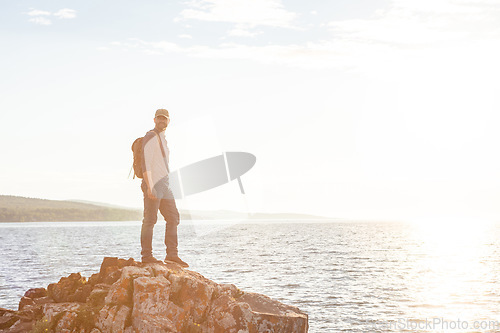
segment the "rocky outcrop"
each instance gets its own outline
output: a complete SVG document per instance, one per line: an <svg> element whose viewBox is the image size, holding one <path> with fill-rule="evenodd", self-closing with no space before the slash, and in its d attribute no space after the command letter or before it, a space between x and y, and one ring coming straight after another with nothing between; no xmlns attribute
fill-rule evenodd
<svg viewBox="0 0 500 333"><path fill-rule="evenodd" d="M193 271L183 269L175 263L159 264L144 264L129 260L108 257L103 260L100 271L87 279L78 273L74 273L47 287L28 290L20 301L18 311L0 309L0 332L46 332L89 333L120 332L128 333L163 332L213 333L222 332L247 333L260 332L308 332L308 316L297 308L283 304L264 295L243 292L232 284L218 284Z"/></svg>

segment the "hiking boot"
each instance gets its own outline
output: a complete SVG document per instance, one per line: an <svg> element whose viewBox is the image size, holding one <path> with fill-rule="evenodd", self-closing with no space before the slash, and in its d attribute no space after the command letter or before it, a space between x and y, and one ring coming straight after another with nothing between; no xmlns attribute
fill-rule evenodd
<svg viewBox="0 0 500 333"><path fill-rule="evenodd" d="M177 256L167 256L165 257L165 261L167 261L174 262L178 264L182 267L186 268L190 266L189 265Z"/></svg>
<svg viewBox="0 0 500 333"><path fill-rule="evenodd" d="M143 257L142 259L142 263L164 263L160 260L159 260L152 256L148 257Z"/></svg>

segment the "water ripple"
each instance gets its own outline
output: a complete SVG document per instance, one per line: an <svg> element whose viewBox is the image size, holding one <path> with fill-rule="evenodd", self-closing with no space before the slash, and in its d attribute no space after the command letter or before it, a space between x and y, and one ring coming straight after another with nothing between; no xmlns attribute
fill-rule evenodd
<svg viewBox="0 0 500 333"><path fill-rule="evenodd" d="M500 301L500 227L496 225L481 233L476 232L468 241L453 243L453 239L444 240L434 237L429 233L421 233L410 225L390 223L280 223L230 224L216 228L210 233L200 227L200 222L183 222L180 227L179 243L181 256L190 263L192 269L219 283L232 283L246 291L262 293L286 303L298 306L309 314L311 332L414 332L410 329L396 329L386 325L405 319L421 322L433 318L452 318L460 315L463 320L498 320L500 313L497 305ZM0 224L0 307L15 309L20 298L28 288L45 286L72 272L80 272L87 277L96 272L104 256L131 257L140 258L140 222L88 222L82 223L62 223ZM157 257L163 257L163 226L159 223L155 229L154 250Z"/></svg>

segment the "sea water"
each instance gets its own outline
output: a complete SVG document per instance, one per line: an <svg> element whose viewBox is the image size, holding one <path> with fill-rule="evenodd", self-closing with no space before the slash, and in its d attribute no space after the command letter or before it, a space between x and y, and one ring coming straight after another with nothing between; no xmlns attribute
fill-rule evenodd
<svg viewBox="0 0 500 333"><path fill-rule="evenodd" d="M180 256L190 264L190 268L219 283L231 283L245 291L262 293L282 302L299 307L309 315L310 332L500 332L500 225L491 223L439 224L325 221L183 221L179 229ZM140 259L140 222L76 222L40 223L0 223L0 307L16 309L20 298L28 288L44 287L75 271L87 277L98 271L104 256ZM155 228L154 243L154 256L164 258L163 232L164 224L159 222Z"/></svg>

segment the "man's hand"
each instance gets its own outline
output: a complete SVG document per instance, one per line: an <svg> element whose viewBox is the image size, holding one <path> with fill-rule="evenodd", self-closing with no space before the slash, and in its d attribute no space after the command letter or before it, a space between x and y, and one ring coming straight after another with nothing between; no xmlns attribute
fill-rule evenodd
<svg viewBox="0 0 500 333"><path fill-rule="evenodd" d="M149 199L157 200L157 197L153 194L152 190L151 173L150 171L147 171L143 173L143 178L146 184L147 188L147 195Z"/></svg>
<svg viewBox="0 0 500 333"><path fill-rule="evenodd" d="M148 198L150 199L157 200L157 199L156 195L155 197L150 187L148 185L147 194Z"/></svg>

